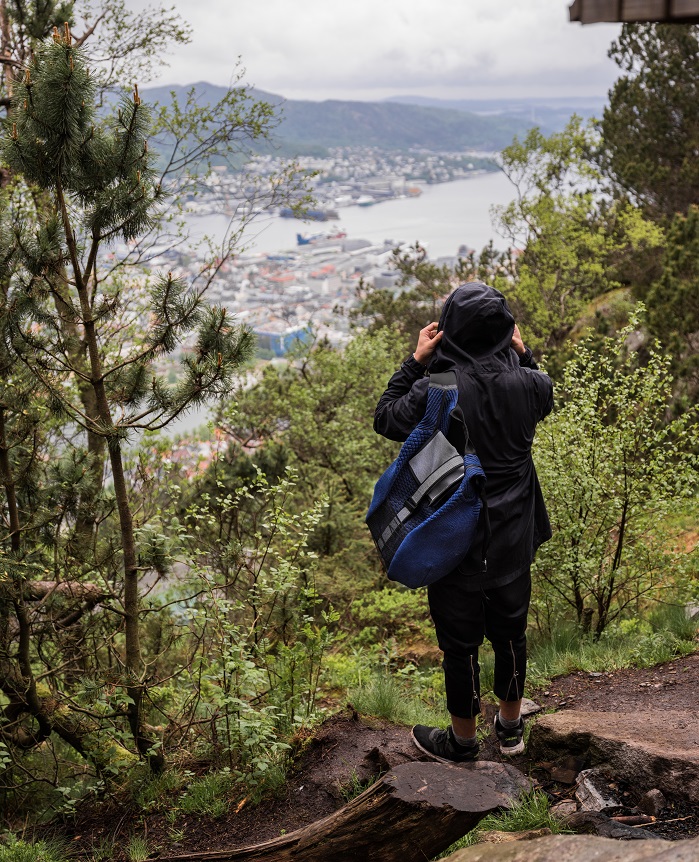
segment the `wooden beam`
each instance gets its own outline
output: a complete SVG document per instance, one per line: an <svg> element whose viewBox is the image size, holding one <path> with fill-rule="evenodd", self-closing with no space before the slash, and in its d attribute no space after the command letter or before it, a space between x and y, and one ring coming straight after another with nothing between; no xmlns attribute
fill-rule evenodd
<svg viewBox="0 0 699 862"><path fill-rule="evenodd" d="M699 23L699 0L575 0L569 8L570 20L585 24L607 22L669 23L690 24Z"/></svg>

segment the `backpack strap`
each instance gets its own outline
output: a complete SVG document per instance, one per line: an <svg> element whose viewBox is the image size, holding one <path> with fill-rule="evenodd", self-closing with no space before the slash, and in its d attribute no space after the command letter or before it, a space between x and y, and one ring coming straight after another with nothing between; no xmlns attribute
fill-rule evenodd
<svg viewBox="0 0 699 862"><path fill-rule="evenodd" d="M450 413L457 403L458 397L458 389L456 375L453 371L429 374L428 395L428 412L435 399L439 399L439 411L436 420L435 427L446 433L448 421L448 417L445 417L445 412Z"/></svg>
<svg viewBox="0 0 699 862"><path fill-rule="evenodd" d="M487 572L487 553L492 535L487 499L483 486L479 494L482 504L482 512L484 532L481 553L482 572ZM456 374L453 370L430 374L429 379L429 388L434 389L448 391L456 390L458 395L458 388ZM463 415L459 409L460 419L463 424L465 431L467 451L477 455L470 441L470 435ZM437 424L440 425L442 416L440 411L440 419ZM444 407L445 399L442 403L442 408Z"/></svg>

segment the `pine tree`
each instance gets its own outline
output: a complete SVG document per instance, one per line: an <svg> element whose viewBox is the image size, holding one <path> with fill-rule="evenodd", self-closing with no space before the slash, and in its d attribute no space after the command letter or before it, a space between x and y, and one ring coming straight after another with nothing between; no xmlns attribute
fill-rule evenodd
<svg viewBox="0 0 699 862"><path fill-rule="evenodd" d="M123 98L118 114L107 124L100 122L96 112L96 83L67 25L37 50L22 79L15 82L11 112L2 143L2 156L15 179L11 201L2 214L1 232L8 242L1 264L5 291L3 313L4 355L17 358L39 396L59 420L105 441L119 520L123 573L119 597L125 637L122 681L127 697L127 720L140 755L148 757L154 769L162 766L162 756L144 729L143 705L148 664L141 653L140 635L142 620L139 591L139 551L123 454L124 443L137 431L162 428L185 410L228 391L236 371L252 352L252 333L232 321L224 309L206 304L204 291L169 273L146 283L130 282L102 267L100 253L117 238L131 242L150 228L167 202L164 186L158 181L147 138L152 116L135 89L131 99ZM44 732L50 732L53 720L37 691L32 677L29 615L23 609L23 581L18 578L13 595L19 630L19 669L3 677L18 708L37 719ZM158 371L158 361L176 352L186 340L189 349L182 353L180 381L169 385ZM119 341L117 323L125 313L137 319L141 337ZM89 390L96 411L87 411L80 391ZM32 218L21 216L29 208Z"/></svg>

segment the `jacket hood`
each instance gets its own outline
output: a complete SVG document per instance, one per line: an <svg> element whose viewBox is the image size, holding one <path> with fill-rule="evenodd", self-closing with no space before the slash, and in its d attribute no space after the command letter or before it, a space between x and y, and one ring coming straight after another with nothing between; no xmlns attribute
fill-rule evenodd
<svg viewBox="0 0 699 862"><path fill-rule="evenodd" d="M497 290L481 282L471 282L460 286L447 298L439 322L439 328L444 334L436 348L430 367L430 371L445 371L456 365L470 365L475 360L479 365L492 364L489 360L495 360L495 364L513 364L514 353L511 348L511 343L515 321L504 296Z"/></svg>

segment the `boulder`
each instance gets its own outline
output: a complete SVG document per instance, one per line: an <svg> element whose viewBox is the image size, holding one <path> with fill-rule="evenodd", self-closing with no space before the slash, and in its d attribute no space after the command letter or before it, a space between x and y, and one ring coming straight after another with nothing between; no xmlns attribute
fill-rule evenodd
<svg viewBox="0 0 699 862"><path fill-rule="evenodd" d="M457 851L446 858L443 862L562 862L658 862L695 862L699 857L699 839L672 842L656 841L621 842L611 839L592 836L568 836L558 835L539 838L530 841L493 845L476 845Z"/></svg>
<svg viewBox="0 0 699 862"><path fill-rule="evenodd" d="M699 725L692 713L647 711L628 714L568 710L539 717L529 736L529 752L533 757L541 760L552 759L566 753L582 756L591 764L604 764L606 770L618 779L632 784L640 793L656 788L671 798L694 800L699 799Z"/></svg>

